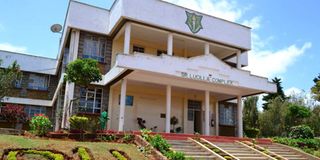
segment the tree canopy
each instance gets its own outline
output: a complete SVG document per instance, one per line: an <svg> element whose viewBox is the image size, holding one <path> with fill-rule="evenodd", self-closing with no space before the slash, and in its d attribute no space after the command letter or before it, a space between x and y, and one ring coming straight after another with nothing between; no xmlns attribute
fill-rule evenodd
<svg viewBox="0 0 320 160"><path fill-rule="evenodd" d="M0 106L2 101L4 97L9 95L12 89L13 85L13 84L20 76L20 68L16 61L6 68L0 68ZM2 61L0 58L0 66L2 62Z"/></svg>
<svg viewBox="0 0 320 160"><path fill-rule="evenodd" d="M315 83L313 87L311 89L311 93L313 94L313 98L317 101L320 101L320 73L318 76L313 79L314 84Z"/></svg>
<svg viewBox="0 0 320 160"><path fill-rule="evenodd" d="M258 128L258 117L259 115L257 107L258 98L257 96L253 96L245 99L244 104L243 115L244 127L247 128Z"/></svg>
<svg viewBox="0 0 320 160"><path fill-rule="evenodd" d="M277 88L277 92L275 93L270 93L267 95L263 97L263 99L265 102L263 105L263 109L266 110L268 110L268 104L269 104L271 100L276 99L274 98L279 97L283 100L287 99L286 98L285 94L284 93L283 88L281 84L282 83L280 78L275 77L275 78L271 80L276 84Z"/></svg>
<svg viewBox="0 0 320 160"><path fill-rule="evenodd" d="M102 80L102 76L98 67L98 63L96 60L90 59L78 59L72 62L67 65L66 75L65 75L64 79L69 82L73 82L81 86L86 87L92 82L97 82L101 80Z"/></svg>

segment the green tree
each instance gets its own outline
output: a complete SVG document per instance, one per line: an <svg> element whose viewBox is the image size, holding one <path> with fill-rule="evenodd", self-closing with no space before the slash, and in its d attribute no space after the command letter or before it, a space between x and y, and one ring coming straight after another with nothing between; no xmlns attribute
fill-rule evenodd
<svg viewBox="0 0 320 160"><path fill-rule="evenodd" d="M311 89L311 93L313 94L313 98L318 101L320 101L320 73L318 76L313 79L314 84L315 83L313 87Z"/></svg>
<svg viewBox="0 0 320 160"><path fill-rule="evenodd" d="M311 116L311 112L310 109L302 105L296 104L289 104L288 109L288 111L286 115L286 128L289 129L294 126L300 125L303 124L304 121Z"/></svg>
<svg viewBox="0 0 320 160"><path fill-rule="evenodd" d="M244 103L243 116L244 128L258 128L258 119L259 113L257 107L258 98L257 96L253 96L245 99Z"/></svg>
<svg viewBox="0 0 320 160"><path fill-rule="evenodd" d="M0 68L0 105L1 107L1 102L5 96L7 96L10 94L13 87L13 83L19 78L20 74L20 68L16 61L11 64L11 65L6 68ZM1 58L0 61L0 67L2 63L2 62Z"/></svg>
<svg viewBox="0 0 320 160"><path fill-rule="evenodd" d="M102 76L98 67L98 63L96 60L90 59L78 59L68 64L67 67L66 74L64 78L66 81L75 83L76 84L87 88L92 82L97 82L101 80L102 80Z"/></svg>
<svg viewBox="0 0 320 160"><path fill-rule="evenodd" d="M273 83L275 83L277 87L277 92L275 93L270 93L263 97L263 99L265 102L263 105L263 109L266 110L268 110L268 104L269 104L271 100L276 99L274 98L279 97L283 100L287 99L286 98L285 94L284 93L283 88L281 84L282 83L280 78L274 77L276 78L272 79Z"/></svg>
<svg viewBox="0 0 320 160"><path fill-rule="evenodd" d="M311 115L307 120L308 127L309 125L314 131L315 136L318 136L316 137L320 136L320 124L319 126L320 122L320 105L316 106L312 109L312 111Z"/></svg>
<svg viewBox="0 0 320 160"><path fill-rule="evenodd" d="M269 104L268 105L268 110L264 110L259 116L259 122L260 126L261 134L263 137L282 136L286 136L287 134L285 119L286 113L287 115L289 103L285 100L284 100L280 97L276 97L276 98L272 100L271 99Z"/></svg>

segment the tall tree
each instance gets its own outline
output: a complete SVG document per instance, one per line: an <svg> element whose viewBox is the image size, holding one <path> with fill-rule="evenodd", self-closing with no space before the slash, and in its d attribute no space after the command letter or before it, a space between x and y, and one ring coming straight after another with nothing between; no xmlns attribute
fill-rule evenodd
<svg viewBox="0 0 320 160"><path fill-rule="evenodd" d="M0 68L0 105L1 107L1 103L4 97L9 95L12 89L13 85L14 82L19 78L20 74L20 68L16 61L11 64L11 65L6 68ZM2 62L1 58L0 61L0 67L2 63Z"/></svg>
<svg viewBox="0 0 320 160"><path fill-rule="evenodd" d="M318 76L313 79L314 84L315 83L313 87L311 89L311 93L313 94L313 98L317 101L320 101L320 73Z"/></svg>
<svg viewBox="0 0 320 160"><path fill-rule="evenodd" d="M263 105L263 109L266 110L268 110L268 104L269 104L271 100L276 99L274 98L279 97L283 100L287 99L286 98L285 94L284 93L283 88L281 84L282 83L280 78L275 77L275 78L271 80L276 84L277 88L277 92L275 93L270 93L267 95L263 97L263 99L265 102Z"/></svg>
<svg viewBox="0 0 320 160"><path fill-rule="evenodd" d="M258 121L259 115L257 107L258 97L256 96L251 96L253 97L248 97L244 102L244 107L243 112L244 118L243 116L244 127L247 128L258 128Z"/></svg>
<svg viewBox="0 0 320 160"><path fill-rule="evenodd" d="M274 98L276 99L270 100L270 101L269 105L268 103L268 110L264 110L259 116L259 123L262 137L282 136L286 136L287 134L286 129L285 118L288 111L288 108L289 104L287 100L283 100L279 97Z"/></svg>

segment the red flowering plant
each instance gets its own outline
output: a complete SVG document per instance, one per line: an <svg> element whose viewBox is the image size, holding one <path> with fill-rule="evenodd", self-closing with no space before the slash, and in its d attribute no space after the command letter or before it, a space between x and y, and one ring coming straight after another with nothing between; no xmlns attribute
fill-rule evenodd
<svg viewBox="0 0 320 160"><path fill-rule="evenodd" d="M5 106L1 107L1 110L0 115L3 119L12 124L12 127L16 127L14 126L18 123L25 123L27 120L27 116L25 112L24 111L24 107L22 106L12 104L8 104Z"/></svg>
<svg viewBox="0 0 320 160"><path fill-rule="evenodd" d="M36 114L30 121L29 125L32 133L33 133L39 136L44 136L52 126L52 124L48 117L46 115L42 114Z"/></svg>

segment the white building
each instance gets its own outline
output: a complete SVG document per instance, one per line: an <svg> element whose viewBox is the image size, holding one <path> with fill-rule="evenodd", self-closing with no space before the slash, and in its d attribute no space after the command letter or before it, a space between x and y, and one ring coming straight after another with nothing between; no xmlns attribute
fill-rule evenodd
<svg viewBox="0 0 320 160"><path fill-rule="evenodd" d="M111 117L107 129L122 131L137 130L144 126L158 132L168 132L173 131L183 133L199 133L207 135L213 135L242 136L243 131L242 118L242 98L247 96L271 92L276 92L276 86L265 78L253 75L241 68L248 65L248 52L251 48L251 28L198 12L159 0L116 0L110 10L100 8L74 1L70 1L67 13L58 58L54 61L56 70L45 72L49 75L53 74L59 82L52 97L43 106L52 107L56 114L56 129L66 126L68 117L79 112L95 115L106 109ZM90 90L85 90L74 84L63 84L62 78L67 63L78 58L92 58L98 60L103 77L101 82L93 84ZM37 99L10 97L5 103L12 103L23 104L31 102L37 103ZM174 126L170 125L171 117L176 117L179 123ZM79 105L72 103L75 99L80 99ZM39 66L26 66L36 70ZM138 118L146 123L138 123ZM0 58L6 60L1 53ZM59 116L60 109L63 114Z"/></svg>

